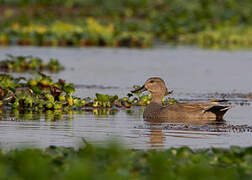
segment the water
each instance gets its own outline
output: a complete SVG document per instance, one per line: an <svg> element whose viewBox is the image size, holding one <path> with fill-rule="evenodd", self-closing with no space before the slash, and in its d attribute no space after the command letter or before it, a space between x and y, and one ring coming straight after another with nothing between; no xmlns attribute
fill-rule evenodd
<svg viewBox="0 0 252 180"><path fill-rule="evenodd" d="M228 147L232 145L247 146L252 145L250 128L252 124L251 100L241 97L252 90L251 78L252 56L252 51L214 51L183 47L177 48L157 48L145 50L131 49L87 48L47 48L25 47L0 47L0 59L4 58L5 54L38 56L46 59L53 58L58 58L67 69L57 74L51 74L55 80L59 78L72 82L78 87L75 95L80 97L93 96L98 92L114 95L125 96L134 84L142 84L148 78L152 76L162 77L166 82L169 89L175 92L172 96L182 101L191 101L208 100L214 97L222 98L223 94L228 94L225 98L229 100L234 107L228 111L224 118L226 121L225 125L212 126L200 125L192 125L185 128L183 124L152 124L142 119L143 107L134 108L130 113L124 109L120 110L113 115L108 114L99 115L95 112L75 112L54 117L52 114L29 114L17 116L2 113L0 124L0 147L5 148L13 148L23 146L45 147L50 145L69 146L77 147L82 144L82 137L95 144L103 144L108 140L120 140L126 147L138 149L163 148L186 146L193 148L218 147ZM232 126L242 126L247 125L239 130L235 130ZM217 127L225 127L220 130L216 131Z"/></svg>

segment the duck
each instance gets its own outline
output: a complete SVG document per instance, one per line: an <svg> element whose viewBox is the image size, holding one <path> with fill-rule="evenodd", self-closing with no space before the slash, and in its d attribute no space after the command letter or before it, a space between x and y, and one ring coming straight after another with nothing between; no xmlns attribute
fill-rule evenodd
<svg viewBox="0 0 252 180"><path fill-rule="evenodd" d="M232 107L230 106L221 105L220 102L212 102L208 101L204 102L194 102L178 103L165 106L162 105L162 99L167 95L172 93L172 91L169 92L165 84L164 80L158 77L152 77L147 79L143 86L142 86L130 92L135 93L149 91L152 98L150 103L146 107L143 114L143 118L146 120L150 120L157 119L155 120L165 119L168 121L174 122L186 121L184 120L195 121L204 120L222 121L224 114Z"/></svg>

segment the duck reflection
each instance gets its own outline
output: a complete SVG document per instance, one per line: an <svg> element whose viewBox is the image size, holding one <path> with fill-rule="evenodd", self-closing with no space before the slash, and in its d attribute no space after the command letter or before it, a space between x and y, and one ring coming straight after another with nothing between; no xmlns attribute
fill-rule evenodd
<svg viewBox="0 0 252 180"><path fill-rule="evenodd" d="M154 123L154 122L149 124L150 130L149 138L150 140L149 142L151 146L151 148L156 149L160 149L164 147L164 143L166 139L163 132L162 127L162 123Z"/></svg>
<svg viewBox="0 0 252 180"><path fill-rule="evenodd" d="M200 128L203 127L208 127L212 129L216 129L221 126L226 125L226 121L225 120L213 121L200 121L188 119L176 119L172 120L162 119L158 118L160 119L144 119L144 121L147 128L148 126L149 132L149 139L148 143L149 143L152 149L161 149L163 148L166 141L169 141L169 136L174 136L182 138L192 138L192 137L188 135L197 135L200 133L195 133L196 129L198 131L204 132L204 134L208 131L207 128ZM172 135L166 132L171 130L173 135ZM207 133L207 135L217 135L215 134L211 134ZM176 131L177 129L177 132L173 132ZM180 132L183 131L185 132ZM176 135L173 134L175 133Z"/></svg>

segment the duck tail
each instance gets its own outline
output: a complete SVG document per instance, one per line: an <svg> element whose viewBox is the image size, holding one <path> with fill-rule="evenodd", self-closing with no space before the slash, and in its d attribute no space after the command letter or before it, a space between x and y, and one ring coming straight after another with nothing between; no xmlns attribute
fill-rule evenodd
<svg viewBox="0 0 252 180"><path fill-rule="evenodd" d="M233 107L231 106L226 106L217 105L213 106L205 111L208 112L206 111L211 112L215 114L216 114L216 120L223 120L223 117L226 112Z"/></svg>

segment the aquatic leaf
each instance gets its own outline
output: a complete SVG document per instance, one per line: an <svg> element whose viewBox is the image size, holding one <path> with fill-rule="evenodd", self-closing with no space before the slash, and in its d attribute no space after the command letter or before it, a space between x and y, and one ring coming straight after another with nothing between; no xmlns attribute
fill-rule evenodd
<svg viewBox="0 0 252 180"><path fill-rule="evenodd" d="M33 104L33 98L29 96L28 98L27 96L24 100L25 106L31 108Z"/></svg>
<svg viewBox="0 0 252 180"><path fill-rule="evenodd" d="M3 74L1 74L0 77L0 87L3 89L9 89L14 90L17 85L10 76Z"/></svg>
<svg viewBox="0 0 252 180"><path fill-rule="evenodd" d="M19 100L17 99L16 98L15 103L14 101L11 105L13 109L14 107L14 109L19 107L20 103L19 105Z"/></svg>
<svg viewBox="0 0 252 180"><path fill-rule="evenodd" d="M32 91L36 94L41 94L42 92L42 91L39 87L35 86L31 86Z"/></svg>
<svg viewBox="0 0 252 180"><path fill-rule="evenodd" d="M69 106L73 106L74 102L73 97L71 95L67 95L66 98L67 101Z"/></svg>
<svg viewBox="0 0 252 180"><path fill-rule="evenodd" d="M54 105L54 109L62 109L62 103L58 102L55 102Z"/></svg>
<svg viewBox="0 0 252 180"><path fill-rule="evenodd" d="M52 95L48 93L46 94L45 95L46 98L49 102L54 103L54 99L55 100L53 96L54 95Z"/></svg>
<svg viewBox="0 0 252 180"><path fill-rule="evenodd" d="M28 71L30 70L41 71L46 69L47 70L51 70L49 71L55 72L63 69L63 68L62 64L61 66L57 59L51 59L49 63L47 64L44 63L43 60L37 57L29 56L16 56L8 55L8 58L0 62L0 70L22 72Z"/></svg>
<svg viewBox="0 0 252 180"><path fill-rule="evenodd" d="M59 100L61 101L65 101L66 100L65 95L61 94L59 96Z"/></svg>
<svg viewBox="0 0 252 180"><path fill-rule="evenodd" d="M50 86L52 82L52 80L48 78L44 78L39 82L42 86L47 87L45 86Z"/></svg>
<svg viewBox="0 0 252 180"><path fill-rule="evenodd" d="M110 103L114 103L115 101L119 99L120 98L116 95L114 96L109 96L109 101Z"/></svg>
<svg viewBox="0 0 252 180"><path fill-rule="evenodd" d="M29 80L28 83L30 86L36 86L38 83L38 81L36 80Z"/></svg>
<svg viewBox="0 0 252 180"><path fill-rule="evenodd" d="M96 93L96 97L99 102L105 103L109 102L110 97L108 97L110 96L106 94L102 94ZM115 98L116 98L116 97L115 96Z"/></svg>
<svg viewBox="0 0 252 180"><path fill-rule="evenodd" d="M73 84L71 83L69 84L65 84L63 88L63 91L70 95L74 92L75 92L75 89Z"/></svg>
<svg viewBox="0 0 252 180"><path fill-rule="evenodd" d="M147 102L149 99L148 95L144 95L140 97L140 100L144 102Z"/></svg>
<svg viewBox="0 0 252 180"><path fill-rule="evenodd" d="M54 103L48 102L46 104L46 108L48 109L52 109L54 105L52 104Z"/></svg>

